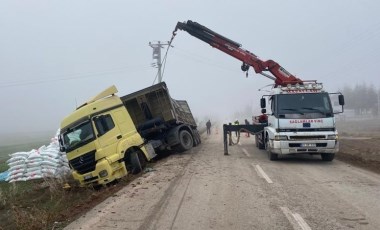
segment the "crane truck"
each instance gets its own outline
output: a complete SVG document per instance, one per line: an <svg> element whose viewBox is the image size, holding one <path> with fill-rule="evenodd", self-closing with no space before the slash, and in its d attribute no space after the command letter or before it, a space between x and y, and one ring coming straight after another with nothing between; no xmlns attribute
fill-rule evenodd
<svg viewBox="0 0 380 230"><path fill-rule="evenodd" d="M133 93L120 97L116 95L117 91L116 86L111 86L86 102L62 120L59 138L60 152L66 152L73 178L83 185L90 185L98 187L116 180L130 173L135 174L140 173L147 161L149 161L162 151L171 150L184 152L201 143L200 135L197 130L197 126L187 102L183 100L175 100L171 98L165 82L161 82Z"/></svg>
<svg viewBox="0 0 380 230"><path fill-rule="evenodd" d="M178 30L184 31L217 49L241 61L242 61L241 70L247 72L251 66L257 74L260 74L274 81L270 94L261 96L260 103L263 113L260 120L260 124L252 127L244 126L223 126L233 131L242 127L255 132L256 146L261 149L266 149L270 160L277 160L279 155L298 154L320 154L323 161L332 161L335 155L339 150L338 134L335 121L334 114L343 112L344 98L341 93L329 93L324 90L323 85L315 80L308 81L302 80L289 72L275 61L271 60L262 60L256 55L249 51L242 48L240 44L219 34L196 22L189 20L185 22L178 22L173 32L172 41L176 35ZM336 94L339 102L339 111L333 111L333 106L331 102L331 94ZM266 107L267 101L269 101L271 113L266 113Z"/></svg>

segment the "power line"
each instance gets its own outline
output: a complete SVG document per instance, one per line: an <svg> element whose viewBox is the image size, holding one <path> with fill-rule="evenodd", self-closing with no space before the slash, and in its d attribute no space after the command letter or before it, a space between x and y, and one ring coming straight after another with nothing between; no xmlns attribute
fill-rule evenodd
<svg viewBox="0 0 380 230"><path fill-rule="evenodd" d="M107 74L110 74L124 72L131 69L129 68L131 67L126 67L122 68L111 70L95 72L90 73L78 74L71 74L74 75L70 77L54 78L48 79L44 79L33 81L18 81L8 82L0 84L0 88L4 88L11 87L29 85L41 84L51 82L63 81L68 80L85 79L83 78L98 77L103 76ZM147 71L145 70L135 70L134 72Z"/></svg>

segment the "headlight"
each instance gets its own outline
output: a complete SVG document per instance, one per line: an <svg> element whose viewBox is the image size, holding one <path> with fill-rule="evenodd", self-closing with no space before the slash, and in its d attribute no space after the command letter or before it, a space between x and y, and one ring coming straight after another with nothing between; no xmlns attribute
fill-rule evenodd
<svg viewBox="0 0 380 230"><path fill-rule="evenodd" d="M285 135L276 135L274 139L275 140L287 140L287 136Z"/></svg>
<svg viewBox="0 0 380 230"><path fill-rule="evenodd" d="M338 139L338 135L334 134L333 135L329 135L328 134L327 139L331 140L335 140Z"/></svg>
<svg viewBox="0 0 380 230"><path fill-rule="evenodd" d="M102 178L108 176L108 174L107 170L103 170L99 172L99 176Z"/></svg>

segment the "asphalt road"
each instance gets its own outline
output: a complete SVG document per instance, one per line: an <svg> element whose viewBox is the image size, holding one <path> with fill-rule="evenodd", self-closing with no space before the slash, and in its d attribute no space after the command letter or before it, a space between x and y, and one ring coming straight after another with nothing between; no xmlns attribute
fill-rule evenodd
<svg viewBox="0 0 380 230"><path fill-rule="evenodd" d="M269 161L265 151L257 149L254 144L254 138L242 136L240 145L230 146L228 156L223 155L222 134L215 134L204 136L202 144L188 152L180 154L175 154L157 163L153 171L146 173L115 195L69 225L66 229L137 229L141 230L172 229L295 229L380 229L380 175L357 168L336 160L332 162L322 162L318 156L287 157L273 162Z"/></svg>

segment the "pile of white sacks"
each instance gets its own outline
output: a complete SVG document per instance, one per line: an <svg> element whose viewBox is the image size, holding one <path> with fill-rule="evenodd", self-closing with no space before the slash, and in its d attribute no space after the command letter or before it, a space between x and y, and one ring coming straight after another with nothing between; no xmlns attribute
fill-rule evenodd
<svg viewBox="0 0 380 230"><path fill-rule="evenodd" d="M7 162L9 167L8 171L9 173L6 181L12 182L19 181L26 181L34 179L38 179L50 177L51 178L62 178L69 174L70 174L70 170L67 157L65 153L59 151L59 147L58 138L59 131L58 129L56 136L51 139L51 143L47 146L43 146L38 149L34 149L28 152L17 152L9 155L11 157Z"/></svg>

